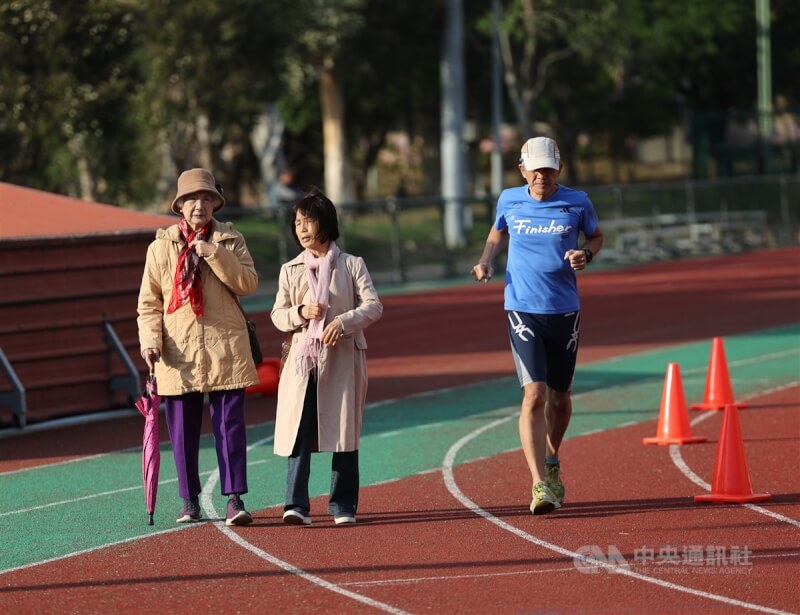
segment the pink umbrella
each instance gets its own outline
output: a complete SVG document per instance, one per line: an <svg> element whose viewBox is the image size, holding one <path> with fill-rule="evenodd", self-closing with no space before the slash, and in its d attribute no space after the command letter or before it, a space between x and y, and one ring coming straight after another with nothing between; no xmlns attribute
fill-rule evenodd
<svg viewBox="0 0 800 615"><path fill-rule="evenodd" d="M145 424L143 436L142 469L146 506L148 514L148 525L154 525L153 517L157 494L160 463L160 443L158 417L160 402L160 398L157 392L155 376L151 373L146 383L145 392L136 403L136 407L145 418Z"/></svg>

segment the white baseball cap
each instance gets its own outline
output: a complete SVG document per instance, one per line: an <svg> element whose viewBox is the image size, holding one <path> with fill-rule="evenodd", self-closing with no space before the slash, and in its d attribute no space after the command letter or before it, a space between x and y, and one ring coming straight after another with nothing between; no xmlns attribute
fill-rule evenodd
<svg viewBox="0 0 800 615"><path fill-rule="evenodd" d="M520 164L524 165L525 170L530 171L542 168L560 169L560 152L557 144L554 140L547 137L535 137L527 140L521 149L521 153Z"/></svg>

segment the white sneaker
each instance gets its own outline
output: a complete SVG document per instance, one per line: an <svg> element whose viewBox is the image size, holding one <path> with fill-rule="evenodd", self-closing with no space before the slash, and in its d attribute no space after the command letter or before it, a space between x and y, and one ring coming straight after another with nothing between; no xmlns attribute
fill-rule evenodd
<svg viewBox="0 0 800 615"><path fill-rule="evenodd" d="M334 521L336 525L345 524L352 524L356 523L356 519L354 515L342 514L344 515L338 515L334 517Z"/></svg>
<svg viewBox="0 0 800 615"><path fill-rule="evenodd" d="M300 511L296 509L291 509L284 512L283 517L284 523L291 525L310 525L312 521L311 517L305 515Z"/></svg>

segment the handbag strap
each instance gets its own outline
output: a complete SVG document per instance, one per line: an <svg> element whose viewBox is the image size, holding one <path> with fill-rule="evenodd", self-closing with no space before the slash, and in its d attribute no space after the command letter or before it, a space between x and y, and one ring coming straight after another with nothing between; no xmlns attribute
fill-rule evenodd
<svg viewBox="0 0 800 615"><path fill-rule="evenodd" d="M234 299L234 301L242 314L246 323L248 322L247 314L245 312L240 302L239 296L237 295L212 271L211 273L216 277L222 285L231 295Z"/></svg>
<svg viewBox="0 0 800 615"><path fill-rule="evenodd" d="M246 322L249 320L242 306L238 296L227 286L223 284L233 297L236 305L242 314Z"/></svg>

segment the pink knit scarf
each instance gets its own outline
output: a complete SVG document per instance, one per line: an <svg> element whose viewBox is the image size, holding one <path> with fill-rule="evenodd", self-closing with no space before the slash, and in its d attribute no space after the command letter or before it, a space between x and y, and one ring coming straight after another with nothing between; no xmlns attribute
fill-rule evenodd
<svg viewBox="0 0 800 615"><path fill-rule="evenodd" d="M309 325L306 335L303 339L297 359L296 367L298 375L304 375L309 373L318 366L323 346L322 339L325 323L325 313L327 309L329 298L329 291L334 259L337 251L335 242L330 242L326 255L319 258L307 249L304 254L304 262L306 266L306 275L312 300L323 306L323 314L321 318L309 321Z"/></svg>

